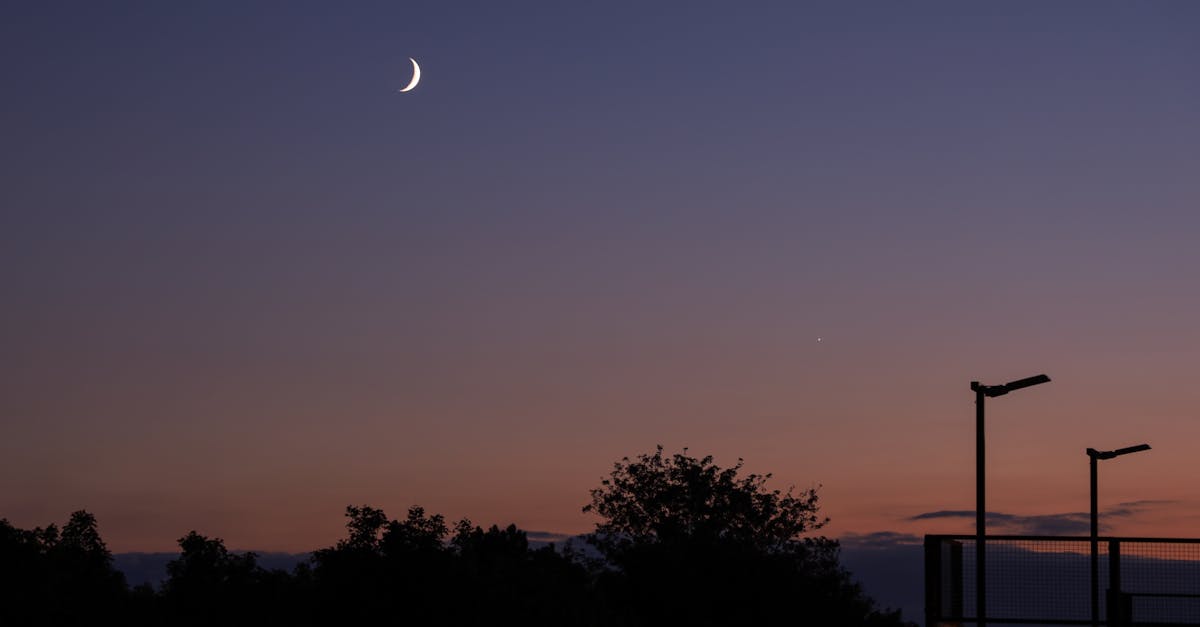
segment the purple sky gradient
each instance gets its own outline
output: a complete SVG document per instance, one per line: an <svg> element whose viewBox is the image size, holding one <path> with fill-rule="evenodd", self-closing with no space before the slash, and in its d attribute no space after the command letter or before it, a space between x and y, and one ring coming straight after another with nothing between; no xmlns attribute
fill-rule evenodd
<svg viewBox="0 0 1200 627"><path fill-rule="evenodd" d="M1200 6L1190 3L822 3L768 6L520 3L323 5L318 3L91 4L8 3L0 12L0 285L0 515L22 526L60 521L75 508L93 510L114 550L165 550L192 527L247 549L308 550L338 538L345 504L370 503L398 516L412 503L454 517L576 534L592 524L579 510L613 461L664 445L774 473L779 487L820 485L831 534L971 532L969 519L913 517L974 506L972 378L993 384L1046 371L1055 381L989 403L989 508L1026 517L1087 511L1087 448L1150 442L1155 450L1101 466L1102 502L1171 501L1113 522L1115 532L1195 536L1200 352L1200 252ZM405 95L410 55L424 68L421 86Z"/></svg>

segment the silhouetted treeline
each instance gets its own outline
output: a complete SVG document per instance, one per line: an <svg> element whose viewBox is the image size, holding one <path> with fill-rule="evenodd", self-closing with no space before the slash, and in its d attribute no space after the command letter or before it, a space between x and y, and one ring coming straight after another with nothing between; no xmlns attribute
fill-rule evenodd
<svg viewBox="0 0 1200 627"><path fill-rule="evenodd" d="M191 532L179 540L180 555L168 564L166 581L157 589L144 585L129 589L98 532L94 516L76 511L61 531L55 525L23 531L0 519L0 625L339 625L369 622L375 625L474 625L493 624L610 626L671 625L902 625L898 613L878 611L838 562L836 541L799 535L822 526L813 489L796 496L764 489L765 476L738 477L741 465L721 470L708 458L663 455L661 447L653 454L620 461L584 509L602 517L586 551L550 546L531 548L525 533L514 526L482 528L463 519L450 529L443 517L413 506L402 519L389 519L382 510L367 506L347 508L347 536L289 571L260 568L253 553L230 553L221 540Z"/></svg>
<svg viewBox="0 0 1200 627"><path fill-rule="evenodd" d="M76 511L60 531L56 525L28 530L17 529L5 519L0 519L0 625L73 625L128 614L131 598L123 576L112 568L112 557L97 531L96 518L85 511Z"/></svg>

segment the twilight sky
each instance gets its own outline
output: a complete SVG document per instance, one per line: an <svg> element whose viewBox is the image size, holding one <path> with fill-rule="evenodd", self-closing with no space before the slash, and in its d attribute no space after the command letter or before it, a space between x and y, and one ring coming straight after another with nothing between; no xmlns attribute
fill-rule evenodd
<svg viewBox="0 0 1200 627"><path fill-rule="evenodd" d="M397 517L412 503L454 518L574 534L593 524L579 509L615 460L663 445L774 473L777 487L820 485L830 534L971 532L974 485L972 378L995 384L1045 371L1054 382L989 402L989 506L1012 521L1051 520L1087 509L1087 448L1151 442L1154 451L1101 463L1101 501L1113 533L1195 536L1200 520L1200 330L1200 3L1023 2L990 3L495 3L6 3L0 10L0 290L0 515L21 526L44 525L89 508L113 550L168 550L193 527L236 548L308 551L340 537L345 504L370 503ZM404 95L412 56L424 69L420 87Z"/></svg>

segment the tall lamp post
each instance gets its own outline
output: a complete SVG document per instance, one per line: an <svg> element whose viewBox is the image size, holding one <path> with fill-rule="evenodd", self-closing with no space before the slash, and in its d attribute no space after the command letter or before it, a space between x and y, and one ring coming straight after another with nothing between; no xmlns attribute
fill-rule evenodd
<svg viewBox="0 0 1200 627"><path fill-rule="evenodd" d="M1048 382L1050 378L1045 373L995 386L982 385L977 380L970 383L971 390L975 392L976 416L976 583L976 622L979 627L986 627L985 564L985 443L984 434L985 398L1005 395L1012 391Z"/></svg>
<svg viewBox="0 0 1200 627"><path fill-rule="evenodd" d="M1087 448L1086 452L1090 460L1090 540L1091 598L1091 609L1092 623L1094 627L1099 625L1099 580L1098 557L1098 504L1097 472L1098 460L1105 460L1132 453L1150 450L1149 444L1141 444L1111 451L1098 451L1092 448ZM1109 623L1113 622L1114 618L1110 615L1108 619Z"/></svg>

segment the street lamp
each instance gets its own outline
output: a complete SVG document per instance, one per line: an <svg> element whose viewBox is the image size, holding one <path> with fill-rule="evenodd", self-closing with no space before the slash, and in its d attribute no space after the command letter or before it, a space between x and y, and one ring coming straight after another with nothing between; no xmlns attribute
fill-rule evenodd
<svg viewBox="0 0 1200 627"><path fill-rule="evenodd" d="M1091 613L1093 626L1099 626L1099 582L1098 559L1098 521L1097 472L1098 460L1106 460L1132 453L1150 450L1149 444L1141 444L1110 451L1098 451L1092 448L1087 448L1086 452L1090 460L1090 545L1091 555L1090 559L1091 575ZM1110 623L1115 619L1110 615L1108 619Z"/></svg>
<svg viewBox="0 0 1200 627"><path fill-rule="evenodd" d="M985 475L984 408L985 398L1001 396L1012 391L1048 382L1050 378L1045 373L1013 381L1002 385L992 386L983 385L976 381L970 382L970 389L976 393L976 494L977 498L976 511L976 622L979 627L984 627L986 622L985 575Z"/></svg>

